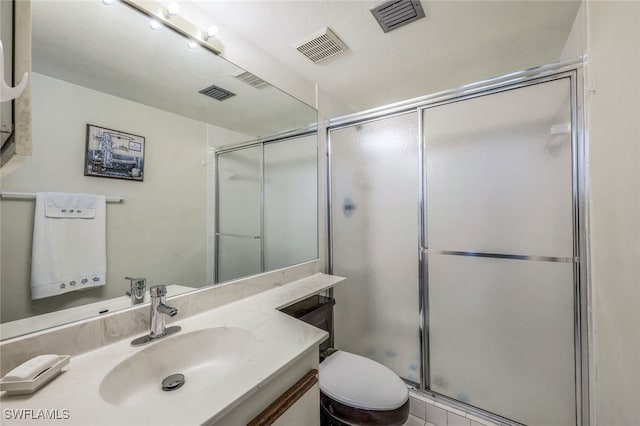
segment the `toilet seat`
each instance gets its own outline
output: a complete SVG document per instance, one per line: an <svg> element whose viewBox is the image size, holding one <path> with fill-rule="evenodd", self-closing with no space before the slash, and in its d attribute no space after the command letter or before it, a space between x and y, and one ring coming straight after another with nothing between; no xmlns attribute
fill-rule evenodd
<svg viewBox="0 0 640 426"><path fill-rule="evenodd" d="M353 407L366 410L385 411L396 410L408 402L408 389L404 382L392 371L384 365L364 357L343 351L337 351L326 359L320 365L319 383L321 392L337 402Z"/></svg>

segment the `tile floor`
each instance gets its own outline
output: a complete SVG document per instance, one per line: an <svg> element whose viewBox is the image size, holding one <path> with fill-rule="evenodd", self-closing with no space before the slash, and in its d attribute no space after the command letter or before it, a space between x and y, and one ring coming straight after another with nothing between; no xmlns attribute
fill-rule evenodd
<svg viewBox="0 0 640 426"><path fill-rule="evenodd" d="M407 421L403 426L436 426L431 423L425 421L427 420L425 420L420 418L412 415L410 415Z"/></svg>

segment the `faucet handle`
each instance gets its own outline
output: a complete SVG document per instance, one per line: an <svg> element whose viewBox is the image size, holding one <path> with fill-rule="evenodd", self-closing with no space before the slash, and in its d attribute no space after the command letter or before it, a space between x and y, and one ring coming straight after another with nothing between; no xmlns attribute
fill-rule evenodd
<svg viewBox="0 0 640 426"><path fill-rule="evenodd" d="M130 288L124 293L129 296L135 295L136 300L143 301L146 288L146 278L136 278L126 277L124 278L130 281Z"/></svg>
<svg viewBox="0 0 640 426"><path fill-rule="evenodd" d="M166 296L167 292L166 285L158 285L150 287L150 291L151 297L161 297Z"/></svg>

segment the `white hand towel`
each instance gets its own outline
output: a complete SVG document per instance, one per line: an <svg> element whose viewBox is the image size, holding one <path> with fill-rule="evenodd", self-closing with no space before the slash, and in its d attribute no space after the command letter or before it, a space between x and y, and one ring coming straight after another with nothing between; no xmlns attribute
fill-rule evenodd
<svg viewBox="0 0 640 426"><path fill-rule="evenodd" d="M31 274L31 299L38 299L58 295L72 291L90 288L106 284L106 215L105 196L86 194L49 193L36 193Z"/></svg>

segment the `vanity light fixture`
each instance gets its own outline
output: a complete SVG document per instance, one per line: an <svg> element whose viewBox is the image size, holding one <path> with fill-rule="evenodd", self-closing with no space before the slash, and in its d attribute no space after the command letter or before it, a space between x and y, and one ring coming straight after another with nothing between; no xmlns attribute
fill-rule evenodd
<svg viewBox="0 0 640 426"><path fill-rule="evenodd" d="M219 29L217 26L213 25L208 27L206 33L203 37L203 40L206 41L213 37L218 33Z"/></svg>
<svg viewBox="0 0 640 426"><path fill-rule="evenodd" d="M198 45L198 43L193 40L189 39L187 43L187 47L190 49L195 49Z"/></svg>
<svg viewBox="0 0 640 426"><path fill-rule="evenodd" d="M159 21L155 19L151 19L149 23L149 27L153 30L158 30L162 28L162 25Z"/></svg>
<svg viewBox="0 0 640 426"><path fill-rule="evenodd" d="M166 11L165 16L166 19L170 19L171 17L176 15L179 13L180 9L180 4L176 1L172 1L172 2L168 4Z"/></svg>

